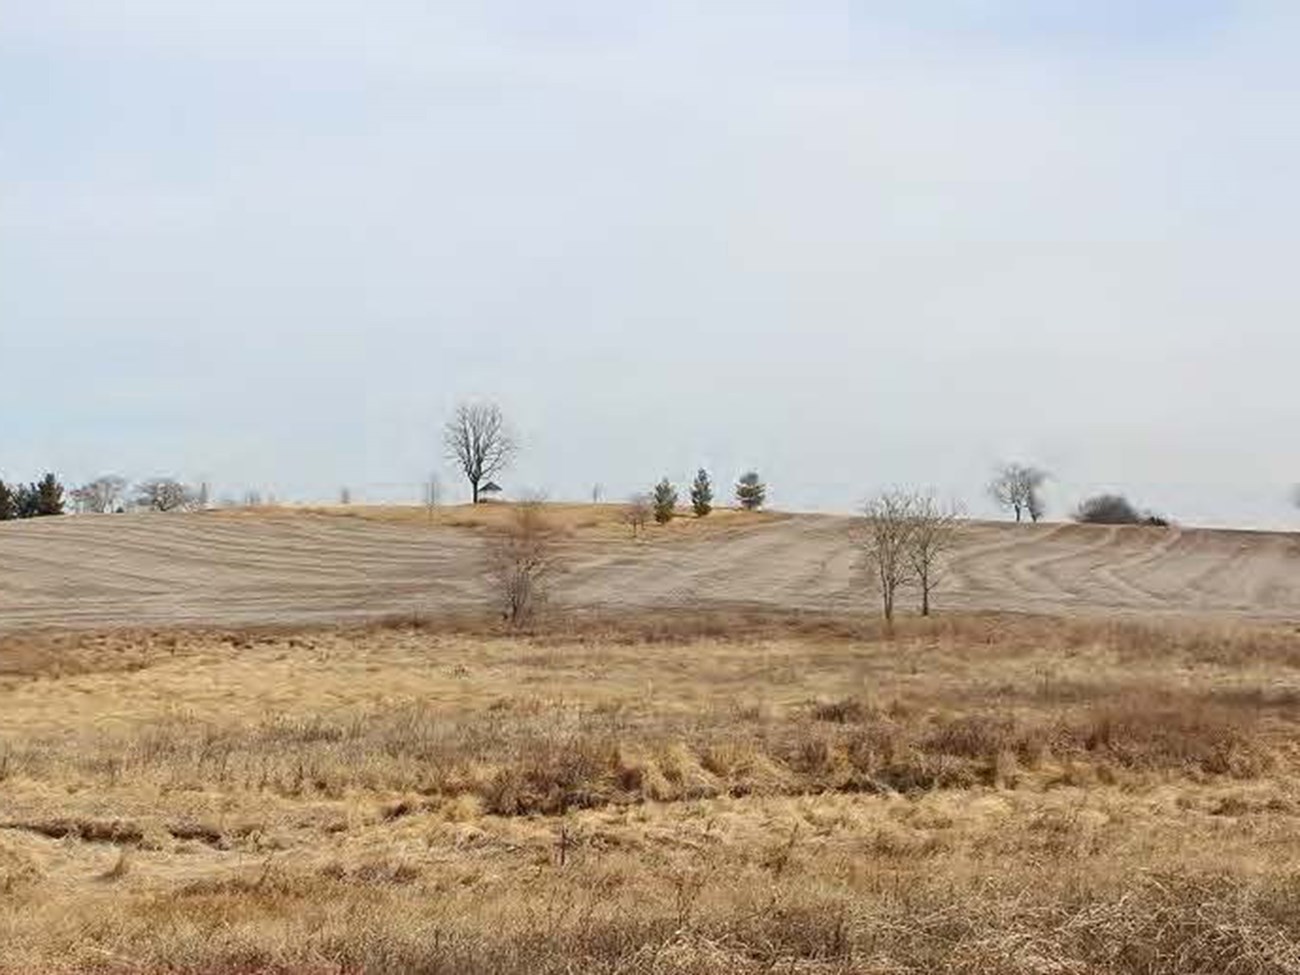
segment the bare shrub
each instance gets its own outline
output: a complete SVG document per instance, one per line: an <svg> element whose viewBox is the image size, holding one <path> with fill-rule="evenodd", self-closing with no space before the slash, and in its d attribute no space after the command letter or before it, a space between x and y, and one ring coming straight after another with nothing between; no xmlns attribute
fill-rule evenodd
<svg viewBox="0 0 1300 975"><path fill-rule="evenodd" d="M1140 522L1141 516L1137 510L1124 496L1116 494L1102 494L1087 499L1080 504L1074 515L1075 520L1082 523L1114 525L1135 524Z"/></svg>
<svg viewBox="0 0 1300 975"><path fill-rule="evenodd" d="M1168 527L1170 523L1168 519L1160 515L1148 512L1142 514L1124 495L1114 494L1100 494L1084 500L1077 509L1073 518L1080 523L1108 525L1131 525L1142 524L1154 527Z"/></svg>
<svg viewBox="0 0 1300 975"><path fill-rule="evenodd" d="M652 504L649 496L644 494L635 494L624 505L621 515L621 520L630 527L633 538L637 537L638 533L644 530L651 516Z"/></svg>
<svg viewBox="0 0 1300 975"><path fill-rule="evenodd" d="M861 698L848 697L835 700L818 702L813 705L811 715L814 720L837 724L860 723L873 711Z"/></svg>
<svg viewBox="0 0 1300 975"><path fill-rule="evenodd" d="M1075 744L1090 752L1102 752L1123 766L1141 769L1165 768L1192 769L1206 773L1250 777L1258 774L1268 766L1270 757L1249 732L1249 723L1240 715L1220 707L1178 699L1162 700L1149 696L1139 696L1097 709L1071 731Z"/></svg>
<svg viewBox="0 0 1300 975"><path fill-rule="evenodd" d="M554 529L546 520L543 503L537 499L515 505L509 525L493 535L489 541L489 565L496 598L503 618L514 626L532 620L545 601L547 584L555 569Z"/></svg>

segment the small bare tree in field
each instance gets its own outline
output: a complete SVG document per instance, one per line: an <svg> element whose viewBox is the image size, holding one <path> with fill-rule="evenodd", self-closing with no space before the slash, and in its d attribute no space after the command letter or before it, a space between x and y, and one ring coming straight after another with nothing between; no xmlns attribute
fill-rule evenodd
<svg viewBox="0 0 1300 975"><path fill-rule="evenodd" d="M448 456L463 473L470 485L473 504L479 503L481 486L505 469L516 452L516 445L499 407L495 404L479 403L465 403L458 406L452 418L444 427L444 440Z"/></svg>
<svg viewBox="0 0 1300 975"><path fill-rule="evenodd" d="M556 568L555 557L555 532L545 516L543 503L538 499L516 504L509 524L489 540L489 568L502 617L512 625L520 625L532 619L545 602L547 585Z"/></svg>
<svg viewBox="0 0 1300 975"><path fill-rule="evenodd" d="M72 491L71 497L80 512L100 514L113 512L121 502L127 485L126 479L116 475L104 475Z"/></svg>
<svg viewBox="0 0 1300 975"><path fill-rule="evenodd" d="M155 478L143 482L136 487L136 504L149 510L161 512L184 510L195 504L195 493L188 487L180 482L170 478Z"/></svg>
<svg viewBox="0 0 1300 975"><path fill-rule="evenodd" d="M1034 522L1040 521L1046 511L1040 490L1050 475L1041 469L1010 462L999 467L988 487L990 496L1000 507L1014 512L1017 523L1027 514Z"/></svg>
<svg viewBox="0 0 1300 975"><path fill-rule="evenodd" d="M946 555L959 542L962 525L962 513L956 505L944 507L930 494L913 496L911 500L911 526L908 543L907 556L913 578L920 591L922 616L930 616L932 594L942 581Z"/></svg>
<svg viewBox="0 0 1300 975"><path fill-rule="evenodd" d="M631 497L624 506L622 512L622 521L629 526L634 540L639 532L643 532L651 516L653 505L648 495L642 494L636 494Z"/></svg>
<svg viewBox="0 0 1300 975"><path fill-rule="evenodd" d="M858 542L861 552L861 566L880 594L886 626L892 626L898 590L911 580L913 571L912 554L913 535L916 528L916 503L913 495L902 491L888 491L866 502L863 509L863 517L858 527Z"/></svg>

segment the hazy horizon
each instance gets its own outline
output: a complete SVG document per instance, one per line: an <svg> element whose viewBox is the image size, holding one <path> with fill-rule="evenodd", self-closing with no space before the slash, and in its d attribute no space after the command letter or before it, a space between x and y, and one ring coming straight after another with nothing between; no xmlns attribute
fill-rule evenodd
<svg viewBox="0 0 1300 975"><path fill-rule="evenodd" d="M779 509L849 511L871 492L897 485L931 488L982 516L996 513L982 488L999 459L1027 461L1052 471L1048 518L1061 519L1086 494L1115 490L1184 524L1277 528L1300 526L1290 495L1300 464L1275 438L1300 428L1298 294L1288 260L1296 236L1300 9L1278 2L990 2L674 4L624 9L594 2L445 4L174 3L50 0L13 9L0 22L0 85L17 96L0 110L0 479L30 479L52 469L72 484L105 472L212 482L214 497L256 489L284 500L414 500L435 468L450 500L468 494L442 455L441 424L461 399L496 400L517 428L523 450L502 484L582 501L598 482L610 500L707 466L725 494L742 469L759 468Z"/></svg>

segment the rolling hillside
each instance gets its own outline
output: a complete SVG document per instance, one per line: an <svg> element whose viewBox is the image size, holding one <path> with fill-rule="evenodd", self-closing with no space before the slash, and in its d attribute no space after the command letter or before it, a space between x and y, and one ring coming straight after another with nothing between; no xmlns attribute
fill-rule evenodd
<svg viewBox="0 0 1300 975"><path fill-rule="evenodd" d="M53 626L280 623L318 622L401 613L467 610L483 604L483 528L473 519L447 510L437 526L397 510L346 517L327 510L60 518L0 525L0 629ZM938 597L940 607L1061 613L1084 612L1187 613L1300 619L1300 535L1193 529L1111 528L1057 524L1030 526L972 523ZM706 525L683 521L635 543L616 524L613 509L584 519L565 508L564 572L556 586L556 601L583 607L749 604L844 611L863 605L847 518L815 515L719 518Z"/></svg>

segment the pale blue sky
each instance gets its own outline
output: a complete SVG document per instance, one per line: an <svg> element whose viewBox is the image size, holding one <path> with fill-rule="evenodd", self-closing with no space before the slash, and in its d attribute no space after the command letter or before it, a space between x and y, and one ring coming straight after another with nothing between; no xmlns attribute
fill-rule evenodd
<svg viewBox="0 0 1300 975"><path fill-rule="evenodd" d="M1296 247L1300 9L1294 3L1094 2L536 2L60 0L0 3L0 476L176 473L235 494L253 486L288 498L407 497L440 459L439 423L458 398L497 398L518 424L525 450L506 484L580 498L598 481L614 497L707 463L724 482L755 463L782 507L847 509L882 485L928 484L985 512L981 486L999 456L1050 466L1056 515L1088 491L1112 487L1188 521L1286 526L1300 520L1285 499L1300 474Z"/></svg>

